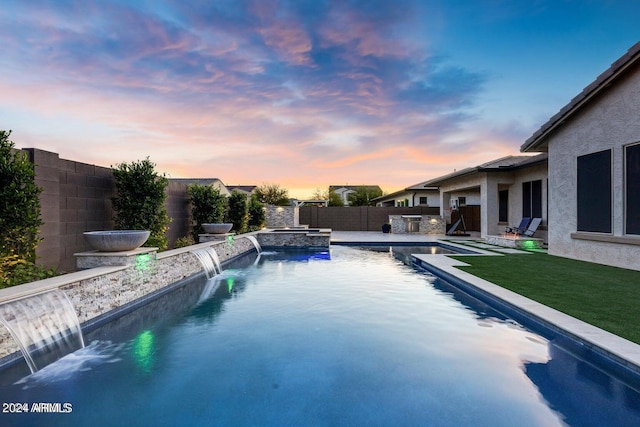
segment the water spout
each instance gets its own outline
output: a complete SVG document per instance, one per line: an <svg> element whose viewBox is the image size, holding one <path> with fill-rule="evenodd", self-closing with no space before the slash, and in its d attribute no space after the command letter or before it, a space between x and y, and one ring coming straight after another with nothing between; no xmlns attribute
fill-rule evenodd
<svg viewBox="0 0 640 427"><path fill-rule="evenodd" d="M213 278L217 274L222 272L220 261L218 256L215 250L212 247L208 246L207 247L193 250L190 252L198 258L204 269L207 277L209 279Z"/></svg>
<svg viewBox="0 0 640 427"><path fill-rule="evenodd" d="M252 242L255 248L259 255L262 251L262 249L260 245L255 236L246 236L246 238Z"/></svg>
<svg viewBox="0 0 640 427"><path fill-rule="evenodd" d="M57 289L6 302L0 305L0 320L5 326L16 341L32 373L57 360L85 346L78 318L71 302L65 293Z"/></svg>

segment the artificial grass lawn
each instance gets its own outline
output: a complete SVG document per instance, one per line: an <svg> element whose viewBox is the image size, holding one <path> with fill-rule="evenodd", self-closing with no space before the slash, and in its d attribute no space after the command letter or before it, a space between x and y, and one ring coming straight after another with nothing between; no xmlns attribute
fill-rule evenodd
<svg viewBox="0 0 640 427"><path fill-rule="evenodd" d="M465 271L598 327L634 342L640 344L640 272L552 256L544 253L533 253L529 254L510 254L502 256L453 257L471 265L467 267L456 267Z"/></svg>

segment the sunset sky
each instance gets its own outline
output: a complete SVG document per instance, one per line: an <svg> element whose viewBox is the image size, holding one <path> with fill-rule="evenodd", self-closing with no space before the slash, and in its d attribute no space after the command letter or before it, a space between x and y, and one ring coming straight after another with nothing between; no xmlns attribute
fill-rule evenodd
<svg viewBox="0 0 640 427"><path fill-rule="evenodd" d="M0 129L13 131L11 138L19 148L37 148L58 153L63 158L107 167L149 157L158 171L174 178L216 177L229 185L277 184L288 189L291 197L306 198L331 184L380 185L386 193L463 168L518 152L520 146L532 133L639 40L640 1L448 0L329 1L315 0L194 1L130 0L111 1L1 0L0 13Z"/></svg>

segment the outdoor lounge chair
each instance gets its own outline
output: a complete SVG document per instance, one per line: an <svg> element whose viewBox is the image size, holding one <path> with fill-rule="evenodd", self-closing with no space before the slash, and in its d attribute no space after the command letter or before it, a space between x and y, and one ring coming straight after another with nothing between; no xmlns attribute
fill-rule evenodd
<svg viewBox="0 0 640 427"><path fill-rule="evenodd" d="M528 217L523 217L520 223L517 227L506 227L505 232L509 234L522 234L526 231L528 226L530 222L530 218Z"/></svg>
<svg viewBox="0 0 640 427"><path fill-rule="evenodd" d="M527 229L523 234L524 236L531 237L534 235L538 228L542 220L541 218L533 218L533 219Z"/></svg>

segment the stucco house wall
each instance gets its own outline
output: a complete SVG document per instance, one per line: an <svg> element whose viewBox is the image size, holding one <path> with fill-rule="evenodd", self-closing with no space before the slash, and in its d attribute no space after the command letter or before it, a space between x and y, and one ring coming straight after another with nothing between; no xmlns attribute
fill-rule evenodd
<svg viewBox="0 0 640 427"><path fill-rule="evenodd" d="M636 71L626 76L574 116L572 120L560 128L548 141L549 163L549 215L551 226L549 233L549 250L551 254L640 270L640 236L624 236L624 146L640 141L640 72ZM577 232L577 157L583 155L612 149L612 234Z"/></svg>
<svg viewBox="0 0 640 427"><path fill-rule="evenodd" d="M632 223L639 220L636 216L626 219L625 148L640 143L640 42L638 42L534 133L520 148L525 152L548 152L549 182L549 252L555 255L626 268L640 270L640 235L625 234L625 221ZM582 206L586 221L584 229L608 230L604 232L578 231L578 164L580 157L601 152L610 153L610 165L606 165L607 156L599 157L603 170L611 168L611 176L598 183L597 178L604 175L593 175L590 180L588 168L595 157L584 158L585 182L594 182L598 185L609 186L606 191L610 194L610 206L602 205L608 201L598 201L593 210L595 216L589 218L591 206ZM588 223L594 219L602 223L596 225ZM583 194L589 194L590 188L584 188ZM638 215L634 210L630 215Z"/></svg>

